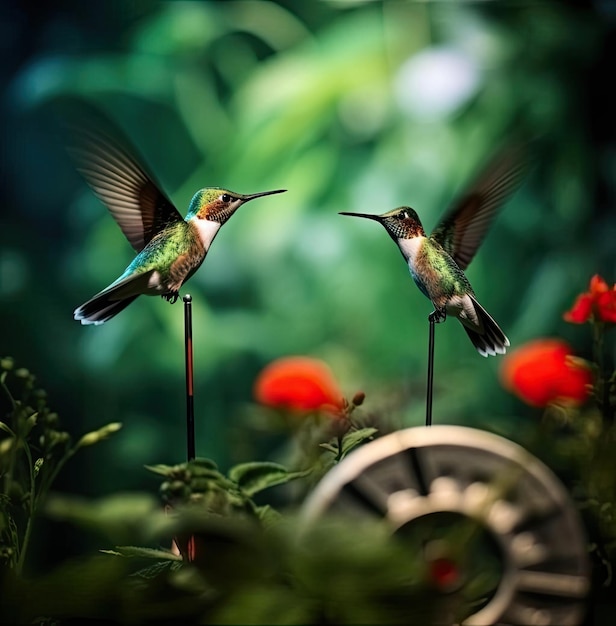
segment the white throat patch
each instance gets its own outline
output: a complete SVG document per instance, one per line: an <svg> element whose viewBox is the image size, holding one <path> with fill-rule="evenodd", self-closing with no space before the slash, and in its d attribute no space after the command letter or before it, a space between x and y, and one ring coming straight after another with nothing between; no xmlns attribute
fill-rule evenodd
<svg viewBox="0 0 616 626"><path fill-rule="evenodd" d="M422 236L416 236L418 237L407 238L401 239L400 237L397 241L398 245L404 256L409 262L414 262L416 258L418 252L423 242L426 238Z"/></svg>
<svg viewBox="0 0 616 626"><path fill-rule="evenodd" d="M200 239L206 251L207 251L219 230L222 225L218 222L205 219L194 218L193 223L197 230Z"/></svg>

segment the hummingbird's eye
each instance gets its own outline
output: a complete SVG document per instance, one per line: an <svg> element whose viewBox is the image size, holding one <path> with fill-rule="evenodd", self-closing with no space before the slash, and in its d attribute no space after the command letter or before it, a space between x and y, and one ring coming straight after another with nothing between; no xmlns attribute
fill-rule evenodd
<svg viewBox="0 0 616 626"><path fill-rule="evenodd" d="M222 201L222 202L226 203L230 202L232 198L231 197L230 195L225 193L226 194L222 194L220 198Z"/></svg>
<svg viewBox="0 0 616 626"><path fill-rule="evenodd" d="M402 219L408 219L409 217L409 213L405 210L399 214L399 218Z"/></svg>

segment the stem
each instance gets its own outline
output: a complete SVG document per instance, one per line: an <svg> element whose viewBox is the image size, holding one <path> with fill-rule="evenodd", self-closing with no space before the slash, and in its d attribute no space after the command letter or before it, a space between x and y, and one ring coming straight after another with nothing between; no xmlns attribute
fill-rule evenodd
<svg viewBox="0 0 616 626"><path fill-rule="evenodd" d="M65 455L58 462L50 475L40 490L40 493L44 493L51 485L55 480L60 471L68 460L75 454L79 447L75 446L75 447L69 449Z"/></svg>
<svg viewBox="0 0 616 626"><path fill-rule="evenodd" d="M20 575L23 569L25 557L30 540L32 529L33 520L35 512L35 484L34 467L32 461L32 457L30 449L26 441L24 441L24 452L27 457L30 481L30 486L29 503L27 520L22 543L19 549L19 557L16 566L16 574Z"/></svg>
<svg viewBox="0 0 616 626"><path fill-rule="evenodd" d="M9 399L11 403L12 409L15 410L17 406L16 402L11 393L4 380L4 376L3 376L0 383L2 387Z"/></svg>
<svg viewBox="0 0 616 626"><path fill-rule="evenodd" d="M593 327L593 345L594 359L597 364L598 370L596 388L596 400L605 420L605 422L611 424L614 418L614 408L611 404L610 393L610 373L608 372L604 338L605 334L605 323L595 320L592 325Z"/></svg>
<svg viewBox="0 0 616 626"><path fill-rule="evenodd" d="M18 577L22 572L25 559L25 555L28 547L31 535L32 530L32 526L34 511L33 506L31 505L21 546L19 550L19 558L15 570Z"/></svg>
<svg viewBox="0 0 616 626"><path fill-rule="evenodd" d="M25 560L25 555L30 541L32 530L33 520L37 510L38 501L48 490L55 480L60 471L69 459L76 453L79 448L77 445L70 448L62 458L58 462L51 473L45 480L41 479L40 489L37 497L35 490L35 484L34 467L30 450L26 442L24 442L24 450L27 456L30 475L30 492L28 518L21 547L19 550L19 558L16 567L16 573L19 575L22 571Z"/></svg>
<svg viewBox="0 0 616 626"><path fill-rule="evenodd" d="M337 433L338 450L337 455L335 460L337 464L338 463L340 462L342 458L343 442L343 434L340 432Z"/></svg>

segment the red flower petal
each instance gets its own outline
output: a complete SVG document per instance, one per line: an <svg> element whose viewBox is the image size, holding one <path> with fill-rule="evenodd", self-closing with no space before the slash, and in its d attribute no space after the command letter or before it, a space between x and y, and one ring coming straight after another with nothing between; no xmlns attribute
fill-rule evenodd
<svg viewBox="0 0 616 626"><path fill-rule="evenodd" d="M610 289L608 285L603 278L596 274L591 278L589 287L590 291L582 294L578 297L572 309L564 314L564 319L569 322L576 323L582 323L593 319L611 323L616 323L616 284Z"/></svg>
<svg viewBox="0 0 616 626"><path fill-rule="evenodd" d="M597 274L591 278L590 285L590 292L594 297L609 290L608 286L604 279Z"/></svg>
<svg viewBox="0 0 616 626"><path fill-rule="evenodd" d="M255 383L254 393L258 402L268 406L301 411L313 411L323 409L341 409L343 405L343 397L337 382L326 364L319 360L306 357L297 356L282 358L271 363L262 370Z"/></svg>
<svg viewBox="0 0 616 626"><path fill-rule="evenodd" d="M580 324L584 323L590 319L593 309L593 299L592 295L588 293L579 295L572 308L563 315L565 321Z"/></svg>
<svg viewBox="0 0 616 626"><path fill-rule="evenodd" d="M587 385L592 383L592 374L590 368L567 359L572 353L570 347L563 341L551 339L540 339L528 343L507 355L502 361L501 378L504 386L528 404L540 407L559 401L564 401L574 404L580 404L587 398L588 392Z"/></svg>
<svg viewBox="0 0 616 626"><path fill-rule="evenodd" d="M612 290L599 294L596 299L596 313L598 318L605 322L616 323L616 289L612 289Z"/></svg>

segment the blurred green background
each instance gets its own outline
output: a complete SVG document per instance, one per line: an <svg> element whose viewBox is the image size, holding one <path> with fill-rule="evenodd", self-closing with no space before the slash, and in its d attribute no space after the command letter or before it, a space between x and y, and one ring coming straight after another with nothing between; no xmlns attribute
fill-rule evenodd
<svg viewBox="0 0 616 626"><path fill-rule="evenodd" d="M198 455L227 464L275 455L275 443L249 426L254 378L265 364L281 355L308 354L328 362L348 396L362 388L367 394L366 409L407 425L423 423L429 303L415 287L395 246L378 225L337 216L337 211L384 212L402 204L414 206L430 231L447 205L514 128L539 138L534 170L503 211L467 273L481 302L502 326L514 346L538 336L564 336L582 356L590 356L587 330L564 323L562 314L598 271L611 283L615 280L614 143L614 5L609 2L307 2L301 1L141 2L5 2L0 9L2 33L2 219L0 229L0 353L35 371L68 429L79 435L114 420L125 423L122 433L71 461L59 487L89 495L156 486L142 464L181 462L185 456L183 310L156 298L141 298L103 327L82 327L71 318L73 309L114 280L132 259L132 250L113 219L75 171L58 137L53 101L75 95L99 106L124 129L183 214L195 190L216 184L243 193L285 187L289 192L244 206L219 235L205 263L184 291L193 294ZM434 422L478 425L519 439L537 416L501 389L498 379L499 360L479 357L456 321L437 327Z"/></svg>

